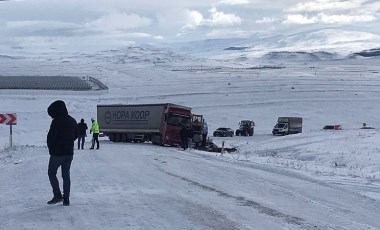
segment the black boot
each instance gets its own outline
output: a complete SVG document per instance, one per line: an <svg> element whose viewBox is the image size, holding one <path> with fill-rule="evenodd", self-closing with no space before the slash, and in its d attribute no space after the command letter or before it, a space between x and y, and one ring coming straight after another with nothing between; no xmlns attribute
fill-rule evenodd
<svg viewBox="0 0 380 230"><path fill-rule="evenodd" d="M51 200L46 203L49 204L55 204L60 202L64 199L63 198L62 196L58 197L54 196Z"/></svg>
<svg viewBox="0 0 380 230"><path fill-rule="evenodd" d="M70 201L69 198L63 198L63 206L69 206L70 205Z"/></svg>

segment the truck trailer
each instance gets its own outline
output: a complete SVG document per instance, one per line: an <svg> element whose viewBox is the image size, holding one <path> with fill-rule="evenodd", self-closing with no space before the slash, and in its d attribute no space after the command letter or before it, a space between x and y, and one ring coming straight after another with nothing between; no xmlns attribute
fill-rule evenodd
<svg viewBox="0 0 380 230"><path fill-rule="evenodd" d="M273 136L274 135L278 134L283 135L293 134L302 133L302 118L300 117L278 117L277 123L274 127L272 131Z"/></svg>
<svg viewBox="0 0 380 230"><path fill-rule="evenodd" d="M168 145L173 146L181 143L181 139L179 135L179 131L182 126L191 126L191 108L184 106L168 103L163 104L127 104L97 105L97 115L100 131L109 137L110 141L115 142L127 142L131 141L136 142L141 142L150 141L154 144L163 145Z"/></svg>

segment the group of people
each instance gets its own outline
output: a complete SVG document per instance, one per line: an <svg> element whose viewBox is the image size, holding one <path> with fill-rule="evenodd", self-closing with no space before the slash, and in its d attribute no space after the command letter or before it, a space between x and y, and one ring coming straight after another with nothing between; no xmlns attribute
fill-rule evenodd
<svg viewBox="0 0 380 230"><path fill-rule="evenodd" d="M83 117L80 122L80 123L77 124L78 134L78 149L84 149L85 137L87 136L86 132L88 128L87 124L85 123ZM90 134L93 133L92 140L92 145L90 149L94 149L96 143L97 146L96 149L99 149L99 142L98 137L99 139L99 126L97 122L94 118L91 118L92 125L90 130Z"/></svg>
<svg viewBox="0 0 380 230"><path fill-rule="evenodd" d="M47 135L47 144L50 156L48 167L48 176L53 192L53 198L46 203L50 204L54 204L62 202L64 206L70 206L70 186L71 188L70 171L71 163L73 159L74 149L74 143L77 138L78 140L78 149L84 149L84 144L86 135L87 125L82 118L79 124L75 119L69 115L65 102L61 100L57 100L50 105L47 110L48 114L52 119L49 131ZM90 149L94 149L95 141L97 145L97 149L99 149L99 126L96 120L92 118L92 125L90 130L90 134L93 133L92 145ZM59 182L56 175L59 167L61 167L63 182L63 193L60 191Z"/></svg>
<svg viewBox="0 0 380 230"><path fill-rule="evenodd" d="M200 129L200 133L195 133L193 129L189 126L183 125L182 126L179 132L179 134L181 138L181 147L185 150L192 147L194 140L195 148L199 149L200 144L203 148L206 144L206 142L208 131L208 127L206 122L204 122L204 123L201 130Z"/></svg>
<svg viewBox="0 0 380 230"><path fill-rule="evenodd" d="M48 167L48 176L53 192L53 198L46 203L50 204L54 204L62 202L64 206L70 206L70 186L71 188L70 171L71 163L73 159L74 151L74 143L77 138L78 140L78 149L84 149L85 138L88 127L83 118L78 124L75 119L69 115L65 102L61 100L56 100L47 109L48 114L52 119L49 131L47 135L47 144L50 156ZM200 143L205 147L208 129L205 122L199 134L198 131L194 137L194 132L190 126L183 125L179 132L181 137L182 147L184 150L192 146L192 140L194 139L196 147L198 147ZM96 120L92 117L91 121L92 123L90 131L90 134L93 133L92 145L90 149L94 149L96 142L97 146L96 149L99 149L99 126ZM58 179L57 178L57 172L59 167L61 167L63 182L63 193L61 192Z"/></svg>

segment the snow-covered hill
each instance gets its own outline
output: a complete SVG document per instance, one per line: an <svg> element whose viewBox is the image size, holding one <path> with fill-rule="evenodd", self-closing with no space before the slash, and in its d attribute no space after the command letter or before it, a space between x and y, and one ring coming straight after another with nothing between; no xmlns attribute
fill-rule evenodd
<svg viewBox="0 0 380 230"><path fill-rule="evenodd" d="M28 94L0 94L2 113L17 113L18 124L13 127L13 148L9 148L9 126L0 125L0 229L245 229L379 229L378 213L380 213L380 132L379 67L377 58L338 58L339 54L321 51L311 53L304 51L269 51L260 62L252 61L247 48L224 50L232 45L221 42L219 51L210 48L210 52L220 60L212 60L147 46L126 48L93 53L55 54L34 55L21 58L1 57L0 67L2 75L59 75L96 77L109 87L109 93L104 95L73 95L48 92ZM147 143L113 143L102 137L100 150L76 150L72 168L71 207L49 206L45 204L52 196L47 176L48 151L46 145L46 136L51 120L45 109L56 99L65 100L71 115L78 120L83 118L87 121L95 116L97 104L175 103L192 107L194 113L203 114L209 125L209 134L221 125L235 129L241 119L255 120L255 133L252 137L212 138L216 144L236 147L238 151L231 154L214 153L157 146ZM303 133L289 136L272 136L271 131L278 116L303 116ZM342 131L321 130L324 125L342 124ZM264 67L259 64L275 61L278 65ZM376 129L361 129L363 122ZM247 51L245 58L239 55ZM90 145L88 137L86 147Z"/></svg>
<svg viewBox="0 0 380 230"><path fill-rule="evenodd" d="M347 58L348 55L370 49L375 49L380 47L380 36L366 32L350 31L328 28L330 29L323 29L310 31L306 31L294 34L286 35L281 35L265 37L261 35L245 39L229 39L209 40L185 43L170 44L170 47L177 52L189 54L197 56L213 58L222 60L243 61L241 60L251 61L266 55L276 53L282 53L282 58L286 59L287 54L290 56L297 52L302 52L310 55L310 61L315 60L315 55L318 59L321 53L328 54L321 57L322 60L328 58L332 59L343 58Z"/></svg>

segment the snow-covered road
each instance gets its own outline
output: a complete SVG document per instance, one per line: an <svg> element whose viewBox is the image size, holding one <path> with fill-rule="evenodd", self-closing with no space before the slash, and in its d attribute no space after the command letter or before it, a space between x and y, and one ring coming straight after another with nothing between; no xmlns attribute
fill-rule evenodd
<svg viewBox="0 0 380 230"><path fill-rule="evenodd" d="M71 206L47 205L46 201L52 197L47 176L48 153L45 147L19 146L5 164L0 164L0 209L1 229L69 229L380 229L378 218L380 211L380 202L360 195L344 188L298 174L285 169L236 161L211 154L206 154L193 150L182 151L176 148L160 147L149 144L113 143L103 140L100 150L84 150L76 151L72 167L72 187Z"/></svg>

